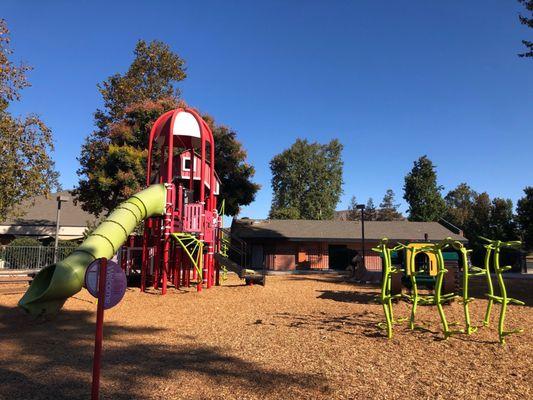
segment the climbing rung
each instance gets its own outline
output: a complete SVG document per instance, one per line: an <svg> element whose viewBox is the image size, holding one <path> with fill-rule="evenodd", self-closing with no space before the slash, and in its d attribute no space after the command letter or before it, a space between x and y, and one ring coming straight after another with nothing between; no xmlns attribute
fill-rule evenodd
<svg viewBox="0 0 533 400"><path fill-rule="evenodd" d="M505 302L507 303L505 304L510 304L510 303L518 305L525 305L525 303L519 300L512 298L507 298ZM487 294L487 297L499 303L503 303L503 297L489 294Z"/></svg>
<svg viewBox="0 0 533 400"><path fill-rule="evenodd" d="M455 300L453 299L460 297L456 295L452 297L447 297L441 298L440 303L441 304L443 304L450 301Z"/></svg>
<svg viewBox="0 0 533 400"><path fill-rule="evenodd" d="M505 267L501 267L495 272L500 273L510 270L511 268L512 270L512 266L503 266Z"/></svg>
<svg viewBox="0 0 533 400"><path fill-rule="evenodd" d="M503 298L499 296L488 294L485 295L488 297L488 298L493 300L494 301L501 303L503 302Z"/></svg>
<svg viewBox="0 0 533 400"><path fill-rule="evenodd" d="M468 304L475 300L475 299L471 297L469 298L464 298L461 302L461 303L466 304Z"/></svg>
<svg viewBox="0 0 533 400"><path fill-rule="evenodd" d="M512 334L521 333L523 332L523 329L518 328L508 331L503 331L501 335L503 336L507 336Z"/></svg>
<svg viewBox="0 0 533 400"><path fill-rule="evenodd" d="M472 267L468 269L468 275L471 276L478 276L485 275L487 271L484 269L477 267Z"/></svg>

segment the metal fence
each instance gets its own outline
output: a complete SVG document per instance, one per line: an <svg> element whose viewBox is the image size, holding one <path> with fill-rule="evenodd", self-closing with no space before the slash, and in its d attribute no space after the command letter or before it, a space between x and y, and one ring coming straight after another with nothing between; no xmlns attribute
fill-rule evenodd
<svg viewBox="0 0 533 400"><path fill-rule="evenodd" d="M56 249L50 246L0 246L0 270L3 269L39 269L43 267L54 263L54 256ZM57 247L57 262L67 257L75 249L71 247Z"/></svg>

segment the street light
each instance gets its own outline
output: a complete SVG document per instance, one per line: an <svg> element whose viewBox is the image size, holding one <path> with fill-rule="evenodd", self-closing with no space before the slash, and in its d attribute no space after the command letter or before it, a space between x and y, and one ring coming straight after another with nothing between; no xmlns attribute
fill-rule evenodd
<svg viewBox="0 0 533 400"><path fill-rule="evenodd" d="M358 204L357 206L356 204L356 209L361 210L361 232L362 242L361 240L362 246L362 251L363 267L367 268L366 267L365 258L365 235L364 226L365 216L364 212L365 208L366 208L364 204Z"/></svg>
<svg viewBox="0 0 533 400"><path fill-rule="evenodd" d="M61 205L63 202L67 202L71 199L68 196L64 195L58 195L56 199L57 200L57 204L56 225L55 239L54 254L54 265L57 261L57 257L58 241L60 225L60 215Z"/></svg>

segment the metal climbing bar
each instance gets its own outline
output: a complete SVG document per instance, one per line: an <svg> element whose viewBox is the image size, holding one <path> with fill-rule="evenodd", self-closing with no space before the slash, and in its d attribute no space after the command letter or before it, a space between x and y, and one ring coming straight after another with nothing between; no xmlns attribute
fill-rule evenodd
<svg viewBox="0 0 533 400"><path fill-rule="evenodd" d="M477 331L478 327L472 325L470 314L469 305L474 299L470 296L469 291L470 277L485 275L485 270L477 267L471 266L468 257L472 250L468 250L460 241L452 241L450 244L454 249L460 253L463 266L463 275L462 284L463 288L462 293L462 299L465 322L464 334L470 335Z"/></svg>
<svg viewBox="0 0 533 400"><path fill-rule="evenodd" d="M503 272L511 269L511 266L500 266L500 256L501 250L505 248L512 249L518 249L521 245L521 241L510 241L506 242L488 239L484 237L479 237L488 243L485 246L487 254L485 258L486 266L486 274L491 284L489 267L490 259L490 252L492 252L493 269L496 276L500 292L500 296L495 295L492 287L489 287L489 293L487 293L488 303L484 324L488 326L489 322L491 309L494 302L501 304L498 326L498 333L500 344L505 344L505 337L511 334L524 332L519 328L506 331L504 326L507 309L508 304L524 305L523 301L508 297L507 290L503 276Z"/></svg>
<svg viewBox="0 0 533 400"><path fill-rule="evenodd" d="M445 340L454 334L463 333L470 335L477 331L478 327L474 326L471 320L469 305L474 299L469 293L470 277L485 276L487 281L487 307L483 321L484 326L488 326L491 312L494 303L502 304L498 324L498 334L500 343L505 343L505 337L512 334L522 332L522 329L505 330L505 321L508 304L525 305L522 301L508 296L503 274L512 267L500 265L500 254L502 249L518 249L522 243L518 241L505 242L481 238L487 242L483 268L472 266L469 259L470 252L461 241L448 238L436 243L419 243L399 244L393 248L388 248L388 238L383 238L377 247L372 250L381 254L383 269L383 277L380 294L380 300L386 320L377 324L379 328L386 329L388 339L392 338L394 325L400 321L394 319L392 301L397 298L402 297L412 302L409 324L410 329L416 329L415 322L418 305L436 306L441 322ZM445 275L453 272L445 262L445 253L448 260L452 259L461 260L463 270L461 295L454 293L446 293L450 289L445 287ZM443 305L462 296L464 319L464 328L456 330L449 328L457 323L448 323ZM403 271L408 279L411 286L410 295L406 295L396 288L394 294L392 290L392 276ZM392 265L392 253L403 249L403 261L404 269ZM429 284L433 287L433 294L423 295L419 292L418 285ZM420 267L415 263L417 254L424 253L428 256L427 261ZM499 295L495 294L490 268L491 261L499 289ZM450 258L449 252L458 253L459 258ZM435 278L432 282L428 280L427 275ZM447 286L450 280L448 276L446 283Z"/></svg>
<svg viewBox="0 0 533 400"><path fill-rule="evenodd" d="M451 330L444 311L443 304L456 298L460 297L454 293L443 294L442 291L443 287L444 275L449 272L445 267L444 256L443 258L442 250L448 247L451 247L453 242L451 238L447 238L442 241L431 246L426 247L418 250L435 254L437 261L437 273L434 294L431 298L432 301L428 301L428 304L435 305L442 323L444 338L446 339L452 335L463 332L463 330Z"/></svg>
<svg viewBox="0 0 533 400"><path fill-rule="evenodd" d="M385 316L385 323L378 323L378 327L385 327L387 332L387 338L392 338L393 330L393 325L399 321L394 320L394 317L392 305L392 300L401 296L401 294L396 295L392 295L391 289L392 285L392 274L402 272L403 270L398 268L392 267L391 253L400 249L402 245L392 248L388 248L388 238L383 238L378 246L372 250L381 254L382 255L383 273L382 285L381 286L380 301L382 305Z"/></svg>

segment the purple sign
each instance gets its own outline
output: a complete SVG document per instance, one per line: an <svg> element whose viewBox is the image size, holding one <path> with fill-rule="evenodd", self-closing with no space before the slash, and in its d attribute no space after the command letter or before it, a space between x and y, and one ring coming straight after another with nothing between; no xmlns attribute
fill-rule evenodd
<svg viewBox="0 0 533 400"><path fill-rule="evenodd" d="M122 299L125 293L127 285L126 275L125 274L118 264L108 259L106 270L105 295L104 302L104 309L110 309L119 303ZM99 259L92 262L86 270L85 279L85 286L92 296L98 298L98 281L100 265L100 261Z"/></svg>

